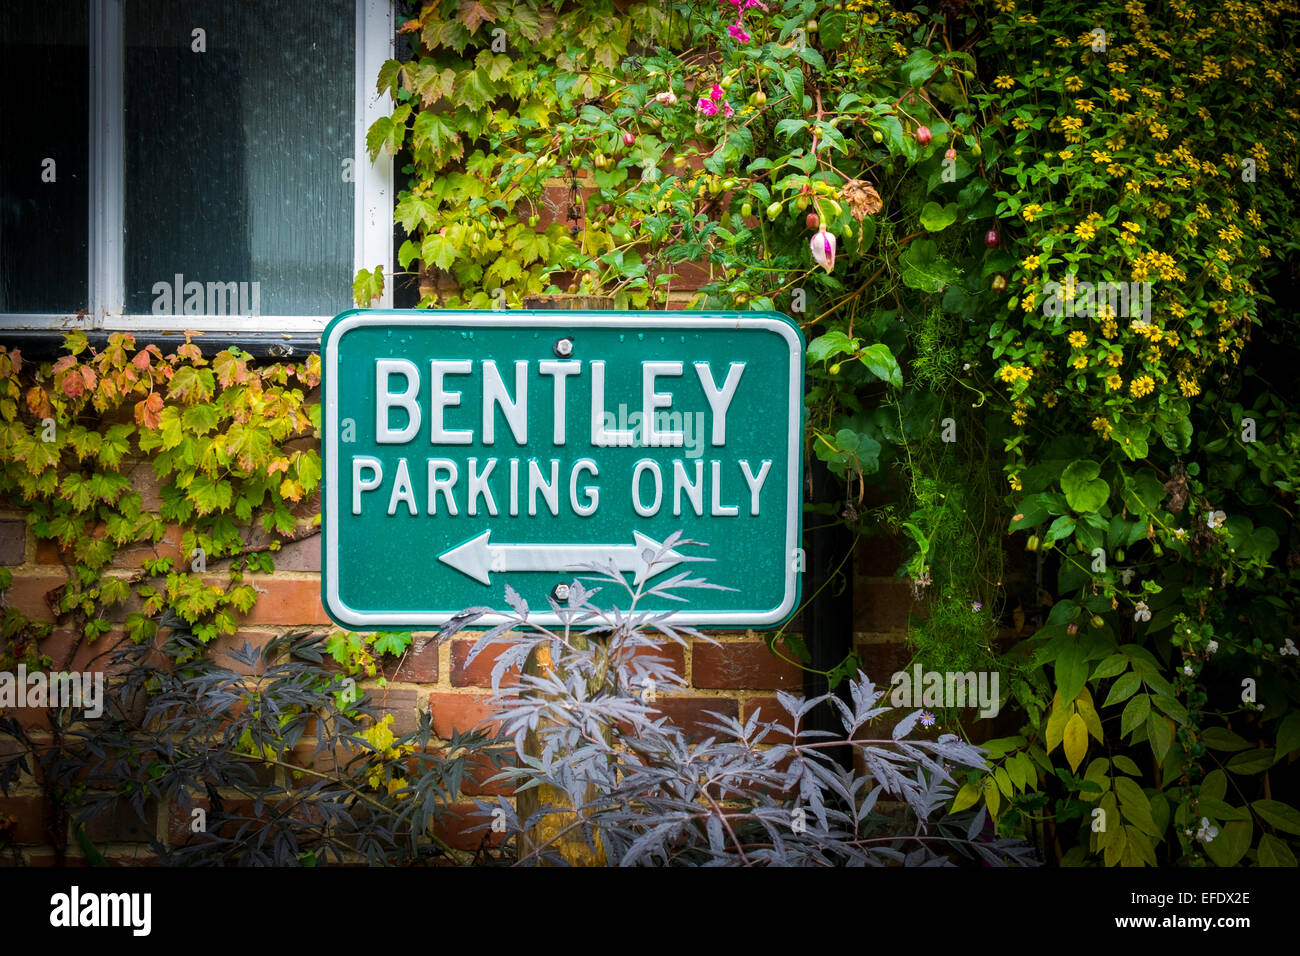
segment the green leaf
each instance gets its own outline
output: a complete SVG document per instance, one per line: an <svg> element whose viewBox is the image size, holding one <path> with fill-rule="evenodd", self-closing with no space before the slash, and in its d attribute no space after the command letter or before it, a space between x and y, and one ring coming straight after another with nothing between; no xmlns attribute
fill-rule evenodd
<svg viewBox="0 0 1300 956"><path fill-rule="evenodd" d="M1127 735L1138 727L1146 720L1150 710L1150 699L1148 694L1142 694L1133 697L1125 706L1121 719L1121 736Z"/></svg>
<svg viewBox="0 0 1300 956"><path fill-rule="evenodd" d="M1275 828L1287 833L1300 835L1300 811L1283 802L1269 799L1260 799L1252 802L1251 807L1258 815Z"/></svg>
<svg viewBox="0 0 1300 956"><path fill-rule="evenodd" d="M839 330L831 330L812 340L807 347L807 356L810 362L820 363L836 355L855 352L857 345L858 339L850 339L848 335Z"/></svg>
<svg viewBox="0 0 1300 956"><path fill-rule="evenodd" d="M1275 748L1276 755L1279 759L1288 755L1293 751L1300 748L1300 712L1291 712L1279 724L1276 735Z"/></svg>
<svg viewBox="0 0 1300 956"><path fill-rule="evenodd" d="M1069 516L1060 516L1053 521L1044 538L1044 542L1048 543L1069 538L1075 531L1075 519Z"/></svg>
<svg viewBox="0 0 1300 956"><path fill-rule="evenodd" d="M1266 867L1297 867L1297 861L1289 846L1285 842L1270 834L1265 833L1261 837L1258 852L1259 865Z"/></svg>
<svg viewBox="0 0 1300 956"><path fill-rule="evenodd" d="M1097 463L1084 458L1073 462L1063 471L1060 482L1068 504L1077 512L1093 512L1101 508L1110 496L1108 483L1097 477L1102 467Z"/></svg>
<svg viewBox="0 0 1300 956"><path fill-rule="evenodd" d="M1202 742L1210 749L1225 751L1240 751L1248 748L1252 745L1243 738L1225 728L1216 726L1205 728L1201 735Z"/></svg>
<svg viewBox="0 0 1300 956"><path fill-rule="evenodd" d="M1274 752L1272 748L1257 748L1239 752L1229 759L1225 765L1228 770L1235 773L1245 775L1259 773L1268 769L1273 763Z"/></svg>
<svg viewBox="0 0 1300 956"><path fill-rule="evenodd" d="M937 255L937 245L933 240L920 239L912 242L899 257L898 261L902 269L901 278L904 284L919 291L933 293L941 291L959 275L958 271L945 260Z"/></svg>
<svg viewBox="0 0 1300 956"><path fill-rule="evenodd" d="M949 203L942 207L937 203L932 201L926 203L923 207L920 216L921 225L929 232L938 232L950 226L956 221L958 214L957 203Z"/></svg>
<svg viewBox="0 0 1300 956"><path fill-rule="evenodd" d="M1244 856L1250 846L1254 826L1250 820L1226 822L1217 837L1204 845L1206 855L1220 867L1231 867L1236 865Z"/></svg>
<svg viewBox="0 0 1300 956"><path fill-rule="evenodd" d="M949 813L957 813L975 805L979 800L982 794L982 790L971 783L965 783L959 789Z"/></svg>
<svg viewBox="0 0 1300 956"><path fill-rule="evenodd" d="M1141 684L1140 678L1136 673L1129 671L1119 678L1112 686L1103 704L1105 708L1126 700L1136 693Z"/></svg>
<svg viewBox="0 0 1300 956"><path fill-rule="evenodd" d="M878 378L896 387L901 387L903 383L902 373L898 363L888 346L881 344L875 344L865 348L858 357L860 362Z"/></svg>
<svg viewBox="0 0 1300 956"><path fill-rule="evenodd" d="M1063 701L1074 701L1079 694L1087 679L1089 668L1085 659L1086 653L1079 640L1067 637L1062 645L1054 665L1057 689Z"/></svg>

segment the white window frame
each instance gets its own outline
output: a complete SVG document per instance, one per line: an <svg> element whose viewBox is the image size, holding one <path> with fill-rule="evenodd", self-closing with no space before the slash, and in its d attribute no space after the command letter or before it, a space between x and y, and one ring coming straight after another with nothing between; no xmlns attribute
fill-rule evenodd
<svg viewBox="0 0 1300 956"><path fill-rule="evenodd" d="M73 314L0 313L0 328L11 330L81 330L256 332L319 332L333 315L184 315L124 314L124 159L123 0L90 0L89 43L89 241L88 246L89 300L84 317ZM354 175L353 272L382 265L386 281L380 307L391 307L393 252L393 160L385 151L371 164L366 149L366 131L375 120L390 113L389 98L375 89L381 65L393 57L395 40L393 0L355 0L355 49L353 171Z"/></svg>

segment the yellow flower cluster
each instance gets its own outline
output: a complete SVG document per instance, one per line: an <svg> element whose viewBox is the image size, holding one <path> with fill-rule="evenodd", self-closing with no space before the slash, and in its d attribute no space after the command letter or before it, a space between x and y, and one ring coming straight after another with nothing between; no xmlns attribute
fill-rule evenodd
<svg viewBox="0 0 1300 956"><path fill-rule="evenodd" d="M1146 281L1152 273L1156 273L1163 281L1186 281L1186 274L1179 268L1171 255L1155 250L1150 250L1134 258L1131 272L1133 281Z"/></svg>
<svg viewBox="0 0 1300 956"><path fill-rule="evenodd" d="M1146 375L1142 375L1134 379L1130 385L1130 392L1136 398L1140 398L1154 391L1154 382L1150 376Z"/></svg>
<svg viewBox="0 0 1300 956"><path fill-rule="evenodd" d="M1087 344L1087 337L1084 332L1076 330L1069 334L1068 339L1071 346L1075 348L1081 348Z"/></svg>
<svg viewBox="0 0 1300 956"><path fill-rule="evenodd" d="M1022 365L1005 365L996 372L996 377L1002 381L1010 384L1020 380L1029 381L1033 375L1032 369Z"/></svg>
<svg viewBox="0 0 1300 956"><path fill-rule="evenodd" d="M1112 431L1113 427L1106 417L1097 417L1092 421L1091 425L1093 429L1101 433L1103 438L1109 438Z"/></svg>
<svg viewBox="0 0 1300 956"><path fill-rule="evenodd" d="M1199 384L1193 379L1183 374L1179 374L1177 377L1178 386L1183 396L1188 398L1193 397L1199 394L1201 390Z"/></svg>

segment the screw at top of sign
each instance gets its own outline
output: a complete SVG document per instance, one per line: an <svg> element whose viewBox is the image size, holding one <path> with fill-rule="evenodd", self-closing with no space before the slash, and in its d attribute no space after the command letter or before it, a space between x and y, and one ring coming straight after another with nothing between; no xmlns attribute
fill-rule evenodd
<svg viewBox="0 0 1300 956"><path fill-rule="evenodd" d="M558 602L563 602L568 600L570 592L569 584L561 583L556 585L552 593L553 598Z"/></svg>
<svg viewBox="0 0 1300 956"><path fill-rule="evenodd" d="M570 356L573 351L573 339L565 337L558 340L554 346L554 351L557 356L562 358Z"/></svg>

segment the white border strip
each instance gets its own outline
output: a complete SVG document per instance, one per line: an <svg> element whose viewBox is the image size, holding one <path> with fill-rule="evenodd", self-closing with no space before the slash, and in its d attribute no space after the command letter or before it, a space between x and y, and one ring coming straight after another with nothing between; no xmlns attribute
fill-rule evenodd
<svg viewBox="0 0 1300 956"><path fill-rule="evenodd" d="M322 342L323 428L324 455L322 544L324 601L327 612L341 625L359 630L387 627L413 629L444 624L464 608L426 612L366 612L345 605L339 595L338 525L339 515L337 468L340 458L338 428L338 365L341 339L352 328L395 325L436 326L477 325L491 327L545 328L714 329L762 330L779 333L789 346L789 370L786 525L785 544L785 594L778 608L754 612L737 611L692 613L687 605L673 619L685 625L755 627L779 623L793 611L799 591L798 573L789 559L800 544L802 502L803 348L800 334L790 321L769 317L778 313L765 312L720 314L704 312L661 313L517 312L510 314L471 312L414 313L410 311L352 310L339 315L327 329ZM530 615L530 620L547 627L563 623L549 611ZM506 621L501 614L486 614L477 622L488 626Z"/></svg>

